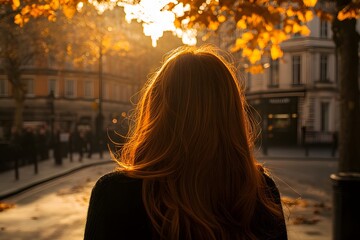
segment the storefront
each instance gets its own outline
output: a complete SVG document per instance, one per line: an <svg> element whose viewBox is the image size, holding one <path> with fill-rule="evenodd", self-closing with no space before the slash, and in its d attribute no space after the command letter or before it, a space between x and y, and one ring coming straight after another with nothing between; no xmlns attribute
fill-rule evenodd
<svg viewBox="0 0 360 240"><path fill-rule="evenodd" d="M257 111L257 114L260 118L262 130L262 144L268 144L269 146L276 145L296 145L297 143L298 114L298 97L293 96L289 97L283 96L285 97L264 97L256 99L252 99L248 100L249 104Z"/></svg>

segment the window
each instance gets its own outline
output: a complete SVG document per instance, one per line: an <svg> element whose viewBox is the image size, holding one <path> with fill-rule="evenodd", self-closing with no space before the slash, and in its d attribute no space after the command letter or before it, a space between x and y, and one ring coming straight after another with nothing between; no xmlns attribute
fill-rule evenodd
<svg viewBox="0 0 360 240"><path fill-rule="evenodd" d="M293 84L296 85L300 84L301 82L301 56L297 55L296 55L292 57L292 72Z"/></svg>
<svg viewBox="0 0 360 240"><path fill-rule="evenodd" d="M57 86L56 88L57 83L56 79L49 79L48 82L48 91L49 95L51 92L51 90L56 97L57 94Z"/></svg>
<svg viewBox="0 0 360 240"><path fill-rule="evenodd" d="M320 80L321 82L325 82L328 81L327 73L328 67L328 56L324 54L321 54L320 57Z"/></svg>
<svg viewBox="0 0 360 240"><path fill-rule="evenodd" d="M92 98L93 96L93 88L92 81L88 80L86 80L84 84L84 97L87 98Z"/></svg>
<svg viewBox="0 0 360 240"><path fill-rule="evenodd" d="M32 79L23 79L21 80L26 90L26 96L34 96L34 80Z"/></svg>
<svg viewBox="0 0 360 240"><path fill-rule="evenodd" d="M65 83L65 97L75 97L75 81L73 80L66 80Z"/></svg>
<svg viewBox="0 0 360 240"><path fill-rule="evenodd" d="M323 38L327 38L328 36L328 22L325 20L320 20L320 37Z"/></svg>
<svg viewBox="0 0 360 240"><path fill-rule="evenodd" d="M7 96L8 94L8 83L6 79L0 79L0 96Z"/></svg>
<svg viewBox="0 0 360 240"><path fill-rule="evenodd" d="M321 102L320 108L321 118L320 116L321 124L320 128L322 132L326 132L329 131L329 102Z"/></svg>
<svg viewBox="0 0 360 240"><path fill-rule="evenodd" d="M270 65L270 81L269 85L272 87L277 87L279 84L279 60L277 59L275 60L271 60Z"/></svg>

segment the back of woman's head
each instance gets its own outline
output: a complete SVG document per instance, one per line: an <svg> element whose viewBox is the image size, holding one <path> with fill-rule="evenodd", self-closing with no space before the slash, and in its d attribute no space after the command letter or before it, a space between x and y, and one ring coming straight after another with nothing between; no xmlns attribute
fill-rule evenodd
<svg viewBox="0 0 360 240"><path fill-rule="evenodd" d="M245 101L232 67L211 47L196 48L190 47L182 47L172 52L166 59L162 66L147 83L137 107L135 125L129 140L125 145L119 162L129 176L143 178L143 202L155 229L163 239L229 239L256 238L250 231L260 189L263 183L252 154L251 128L245 110Z"/></svg>

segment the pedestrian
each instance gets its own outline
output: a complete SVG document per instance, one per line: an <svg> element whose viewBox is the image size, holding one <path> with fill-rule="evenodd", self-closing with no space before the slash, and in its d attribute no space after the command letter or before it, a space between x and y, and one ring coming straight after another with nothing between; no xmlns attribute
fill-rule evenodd
<svg viewBox="0 0 360 240"><path fill-rule="evenodd" d="M265 239L287 240L286 227L279 192L274 182L265 169L253 158L253 130L248 119L244 94L240 87L233 67L211 47L181 47L170 54L160 69L146 84L136 109L134 125L118 159L119 169L100 178L92 190L84 236L86 240L93 239L204 239L208 240Z"/></svg>

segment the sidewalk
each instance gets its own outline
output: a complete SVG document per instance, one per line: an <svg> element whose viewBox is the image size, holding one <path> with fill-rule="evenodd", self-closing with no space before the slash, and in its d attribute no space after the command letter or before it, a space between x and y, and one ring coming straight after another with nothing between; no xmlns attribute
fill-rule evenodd
<svg viewBox="0 0 360 240"><path fill-rule="evenodd" d="M94 154L91 159L86 158L84 157L82 162L78 162L78 155L74 154L72 163L68 158L63 158L62 165L60 166L55 165L54 159L52 158L38 163L38 174L34 174L34 165L23 166L19 168L19 180L15 180L15 172L12 170L0 173L0 200L4 199L18 193L37 185L55 178L60 177L73 172L79 169L95 165L113 162L110 159L109 153L105 151L101 160L98 153ZM334 157L331 156L331 149L324 148L316 149L310 149L308 157L305 154L305 149L297 147L289 148L269 147L266 156L260 148L255 151L255 156L257 160L272 159L295 160L337 160L337 155Z"/></svg>
<svg viewBox="0 0 360 240"><path fill-rule="evenodd" d="M91 159L84 157L82 161L83 162L79 162L79 158L77 154L73 154L73 160L71 163L69 157L62 159L62 165L55 165L55 160L52 158L42 161L38 162L38 174L34 174L34 165L30 165L24 166L19 167L19 180L15 180L15 171L11 170L0 173L0 200L4 199L28 189L35 186L47 181L69 174L77 170L88 167L101 164L111 163L109 152L105 151L101 160L98 153L93 154Z"/></svg>
<svg viewBox="0 0 360 240"><path fill-rule="evenodd" d="M309 148L307 157L306 154L305 148L301 147L268 147L266 155L262 148L256 148L255 153L255 157L258 159L272 159L295 160L332 160L336 161L338 158L338 152L336 152L335 156L332 156L331 148L317 147Z"/></svg>

